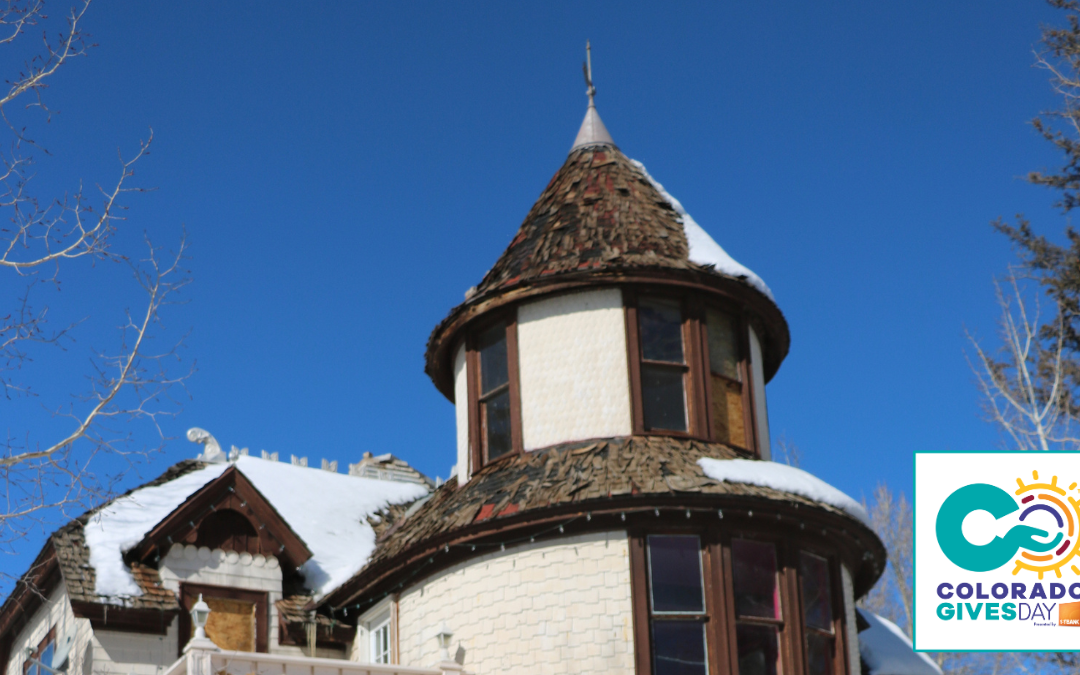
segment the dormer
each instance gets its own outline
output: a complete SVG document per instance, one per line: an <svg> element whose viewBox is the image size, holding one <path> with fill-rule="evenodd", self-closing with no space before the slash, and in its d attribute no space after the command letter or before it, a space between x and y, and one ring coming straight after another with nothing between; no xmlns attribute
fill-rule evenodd
<svg viewBox="0 0 1080 675"><path fill-rule="evenodd" d="M765 386L789 351L788 327L767 286L758 276L729 256L647 172L642 164L626 157L615 145L594 105L591 86L587 113L567 159L535 203L511 243L477 287L433 332L427 350L427 371L436 385L456 405L459 483L465 481L481 467L514 454L582 440L643 435L662 435L722 443L748 457L770 458Z"/></svg>

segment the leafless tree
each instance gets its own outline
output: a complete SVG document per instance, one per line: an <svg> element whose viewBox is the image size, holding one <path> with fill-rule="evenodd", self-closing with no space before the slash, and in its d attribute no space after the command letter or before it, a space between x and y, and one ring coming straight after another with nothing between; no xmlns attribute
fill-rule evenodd
<svg viewBox="0 0 1080 675"><path fill-rule="evenodd" d="M968 358L983 398L983 407L989 421L995 424L1010 441L1010 445L1016 450L1076 450L1080 445L1068 378L1069 356L1065 354L1062 311L1055 306L1054 317L1045 323L1041 320L1039 294L1025 295L1018 269L1013 271L1003 282L994 282L997 300L1001 310L999 325L1000 350L997 356L989 353L969 331L967 337L975 353L975 359Z"/></svg>
<svg viewBox="0 0 1080 675"><path fill-rule="evenodd" d="M4 63L23 63L7 82L7 91L0 98L0 119L10 142L0 149L0 375L0 400L10 406L16 399L42 398L33 385L37 364L72 348L82 316L58 317L50 312L48 294L75 265L98 283L103 268L85 263L113 263L127 267L142 304L125 310L111 349L90 351L84 391L67 392L69 398L36 401L52 415L55 436L43 438L40 431L7 429L0 461L0 481L6 487L0 507L0 545L8 544L33 526L83 508L104 497L123 472L110 471L108 477L96 469L106 455L129 462L146 450L132 449L132 423L142 420L152 426L162 439L159 417L177 413L178 405L171 393L189 374L177 356L178 341L163 349L154 348L154 338L163 333L160 311L178 300L177 293L188 283L184 241L171 253L155 247L144 234L145 250L141 255L128 255L114 247L115 232L124 224L125 198L144 189L131 184L135 165L149 154L153 132L129 157L118 152L117 172L95 193L85 194L81 186L61 196L39 194L35 159L51 154L31 136L32 123L51 120L55 112L46 103L47 87L57 71L92 48L82 23L91 1L85 0L55 21L45 14L44 0L0 0L0 50L9 50ZM116 289L103 287L99 295L111 296Z"/></svg>

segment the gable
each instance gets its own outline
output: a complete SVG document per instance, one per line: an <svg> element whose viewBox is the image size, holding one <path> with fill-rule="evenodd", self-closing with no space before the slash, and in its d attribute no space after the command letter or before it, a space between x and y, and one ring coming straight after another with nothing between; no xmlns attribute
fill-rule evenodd
<svg viewBox="0 0 1080 675"><path fill-rule="evenodd" d="M125 556L127 562L158 563L170 550L174 544L180 543L255 555L274 556L280 560L284 569L296 570L313 556L310 549L255 486L234 465L228 467L220 476L201 488L147 533L143 540Z"/></svg>

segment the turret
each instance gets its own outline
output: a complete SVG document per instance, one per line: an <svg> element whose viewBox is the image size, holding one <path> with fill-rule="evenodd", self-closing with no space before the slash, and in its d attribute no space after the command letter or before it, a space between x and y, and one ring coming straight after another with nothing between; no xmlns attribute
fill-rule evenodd
<svg viewBox="0 0 1080 675"><path fill-rule="evenodd" d="M769 436L765 388L789 349L788 327L765 282L733 259L639 163L626 157L614 143L595 106L591 83L587 112L568 157L529 212L509 246L482 280L433 332L427 350L427 373L456 407L459 480L464 481L480 467L510 455L574 441L640 435L664 435L723 443L746 457L769 458Z"/></svg>

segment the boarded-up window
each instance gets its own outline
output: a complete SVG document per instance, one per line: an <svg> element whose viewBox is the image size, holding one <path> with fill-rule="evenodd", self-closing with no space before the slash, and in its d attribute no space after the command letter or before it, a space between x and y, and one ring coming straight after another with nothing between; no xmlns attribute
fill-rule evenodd
<svg viewBox="0 0 1080 675"><path fill-rule="evenodd" d="M211 612L205 629L208 637L219 647L225 650L254 652L256 648L256 622L256 603L224 598L204 597L205 601L210 608Z"/></svg>
<svg viewBox="0 0 1080 675"><path fill-rule="evenodd" d="M268 610L266 593L241 589L197 584L181 584L183 610L180 615L180 633L179 648L181 652L194 633L190 611L200 594L211 610L205 630L209 639L222 649L235 651L268 652Z"/></svg>
<svg viewBox="0 0 1080 675"><path fill-rule="evenodd" d="M714 439L740 447L748 447L743 404L743 386L740 380L737 323L732 317L710 308L706 313L706 336L708 348L711 408L710 413Z"/></svg>

